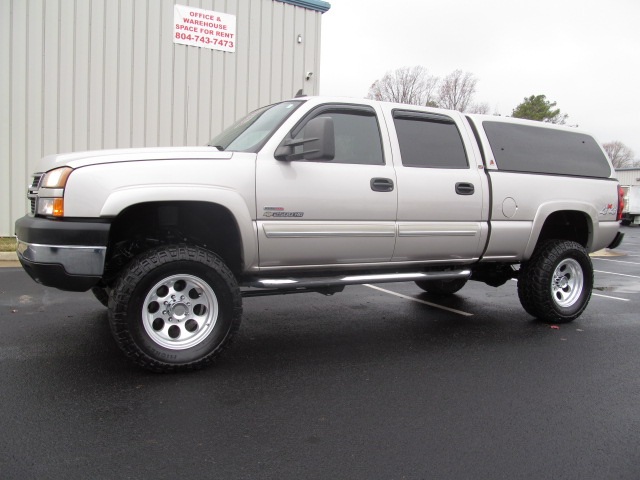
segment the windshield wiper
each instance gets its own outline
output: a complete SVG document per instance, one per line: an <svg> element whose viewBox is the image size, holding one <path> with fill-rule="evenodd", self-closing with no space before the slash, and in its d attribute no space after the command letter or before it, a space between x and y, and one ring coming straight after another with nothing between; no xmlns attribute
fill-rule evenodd
<svg viewBox="0 0 640 480"><path fill-rule="evenodd" d="M224 147L220 145L214 145L208 144L207 146L216 148L220 151L224 151Z"/></svg>

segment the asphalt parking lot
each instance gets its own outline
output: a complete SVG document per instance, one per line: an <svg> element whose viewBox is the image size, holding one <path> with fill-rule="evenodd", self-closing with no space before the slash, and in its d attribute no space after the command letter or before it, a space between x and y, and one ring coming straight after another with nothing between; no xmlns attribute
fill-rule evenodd
<svg viewBox="0 0 640 480"><path fill-rule="evenodd" d="M533 321L519 305L515 280L497 289L472 282L450 299L434 298L409 283L351 287L331 298L315 294L245 299L245 316L237 340L213 368L190 374L158 375L142 371L125 360L110 336L106 311L90 294L66 293L34 284L19 267L0 268L0 479L58 478L365 479L640 479L640 227L624 227L625 241L614 253L592 258L596 272L594 295L584 315L571 324L552 326Z"/></svg>

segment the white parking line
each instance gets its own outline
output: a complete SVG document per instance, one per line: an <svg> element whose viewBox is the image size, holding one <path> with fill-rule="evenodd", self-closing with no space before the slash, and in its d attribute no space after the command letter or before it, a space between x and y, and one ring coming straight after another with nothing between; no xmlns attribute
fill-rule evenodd
<svg viewBox="0 0 640 480"><path fill-rule="evenodd" d="M607 274L621 276L633 278L640 278L640 276L634 275L624 274L612 272L602 271L598 270L594 270L594 272Z"/></svg>
<svg viewBox="0 0 640 480"><path fill-rule="evenodd" d="M629 299L617 297L609 296L600 294L592 293L592 296L596 296L605 298L610 299L622 301L630 301Z"/></svg>
<svg viewBox="0 0 640 480"><path fill-rule="evenodd" d="M430 306L436 308L444 310L461 315L466 316L472 316L474 314L454 309L444 306L425 301L408 296L401 294L388 290L372 285L368 284L364 284L364 286L384 292L398 297L416 302Z"/></svg>
<svg viewBox="0 0 640 480"><path fill-rule="evenodd" d="M633 262L618 260L608 259L596 257L593 257L593 260L605 261L609 262L622 263L627 264L640 265L640 262Z"/></svg>

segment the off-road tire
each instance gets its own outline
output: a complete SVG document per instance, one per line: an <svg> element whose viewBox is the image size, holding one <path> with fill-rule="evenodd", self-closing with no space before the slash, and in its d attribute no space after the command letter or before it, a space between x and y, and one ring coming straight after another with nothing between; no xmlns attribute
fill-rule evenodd
<svg viewBox="0 0 640 480"><path fill-rule="evenodd" d="M455 293L462 289L467 283L468 279L464 278L454 278L456 279L442 280L423 280L415 281L416 285L428 293L438 295L450 295Z"/></svg>
<svg viewBox="0 0 640 480"><path fill-rule="evenodd" d="M574 241L556 240L549 240L536 249L530 260L522 264L518 278L518 295L523 308L531 315L545 322L552 323L567 323L580 316L589 303L593 287L593 268L590 257L584 247Z"/></svg>
<svg viewBox="0 0 640 480"><path fill-rule="evenodd" d="M157 372L171 372L199 369L212 363L230 342L239 328L242 311L242 298L234 275L219 257L206 249L180 244L159 247L141 254L124 270L111 293L109 304L109 317L112 333L118 345L133 362L149 370Z"/></svg>

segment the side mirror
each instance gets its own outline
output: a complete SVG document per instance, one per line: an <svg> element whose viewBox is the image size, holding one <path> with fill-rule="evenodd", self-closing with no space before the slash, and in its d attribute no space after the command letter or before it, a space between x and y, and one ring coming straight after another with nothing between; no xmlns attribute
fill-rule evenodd
<svg viewBox="0 0 640 480"><path fill-rule="evenodd" d="M334 125L332 117L316 117L307 123L303 131L303 137L310 140L303 144L303 158L307 160L324 161L330 161L334 159L335 151Z"/></svg>
<svg viewBox="0 0 640 480"><path fill-rule="evenodd" d="M316 161L330 161L334 159L335 153L335 140L333 119L329 117L316 117L309 121L305 126L302 133L302 138L285 140L276 150L275 154L275 158L279 160L291 161L302 159ZM302 146L302 153L293 153L296 146Z"/></svg>

